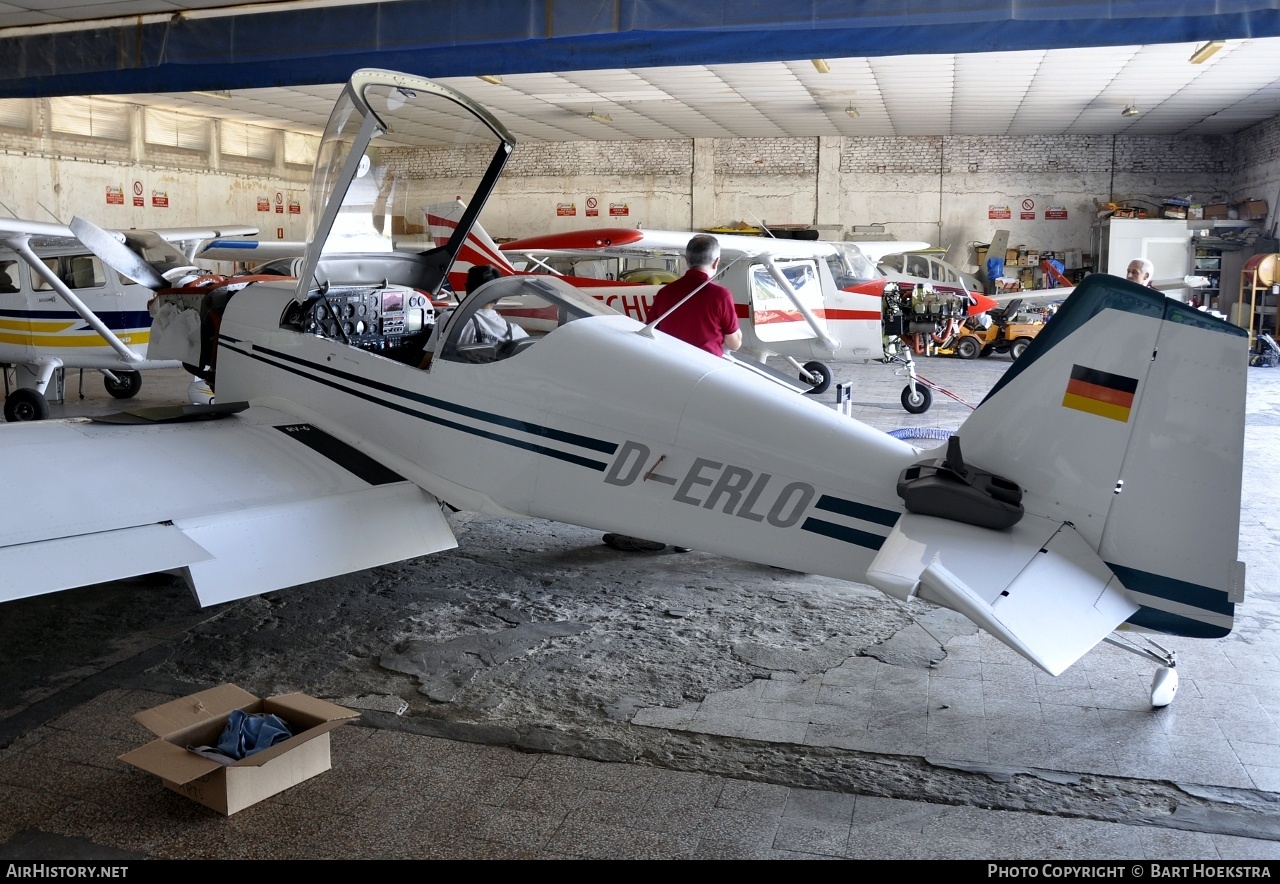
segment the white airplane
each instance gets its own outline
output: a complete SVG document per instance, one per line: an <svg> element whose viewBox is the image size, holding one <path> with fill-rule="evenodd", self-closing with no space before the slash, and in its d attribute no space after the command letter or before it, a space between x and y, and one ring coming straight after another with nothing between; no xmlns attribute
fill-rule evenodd
<svg viewBox="0 0 1280 884"><path fill-rule="evenodd" d="M86 471L20 471L5 480L13 500L0 521L0 599L13 599L168 569L185 575L201 605L211 605L454 547L445 507L509 517L544 517L760 563L869 584L900 600L919 599L956 610L1044 671L1056 676L1104 640L1158 663L1151 701L1166 704L1177 690L1173 651L1128 638L1124 629L1207 638L1226 636L1244 594L1244 566L1237 560L1248 340L1245 331L1121 279L1097 274L1077 288L1053 320L943 447L920 449L614 311L556 276L506 276L469 293L445 321L430 370L419 370L412 348L426 337L412 292L438 291L514 145L501 123L465 96L416 76L359 70L340 96L320 147L309 251L299 280L252 283L219 303L197 304L194 294L160 295L217 316L217 405L143 409L107 417L0 426L0 447L9 463L40 460L92 464ZM343 234L391 233L388 193L407 215L431 200L430 190L458 190L460 168L474 169L475 193L447 246L420 253L341 253ZM512 341L463 338L474 312L495 303L529 324L530 336Z"/></svg>
<svg viewBox="0 0 1280 884"><path fill-rule="evenodd" d="M977 300L962 289L954 293L892 284L876 269L875 260L886 252L928 246L921 242L821 242L716 233L722 254L717 280L733 292L744 345L731 356L751 369L794 384L789 377L767 367L767 359L779 355L798 372L801 391L817 394L828 390L833 373L824 358L892 362L908 380L900 396L904 410L923 414L932 405L932 385L917 375L906 341L919 333L941 335L956 318L991 308L996 302L979 295ZM683 272L683 250L693 233L629 228L597 228L539 236L497 245L477 223L468 236L453 273L459 283L472 263L488 263L507 273L528 272L557 274L620 312L646 323L656 290ZM455 229L463 205L457 202L425 206L428 228L439 243Z"/></svg>
<svg viewBox="0 0 1280 884"><path fill-rule="evenodd" d="M101 371L106 389L114 398L131 398L141 389L141 370L179 366L178 361L147 358L152 319L147 306L153 295L152 288L169 285L197 271L189 257L172 243L193 244L210 236L257 233L252 227L227 227L216 230L187 228L100 233L133 258L127 275L105 265L77 235L86 231L77 221L68 226L18 219L0 219L0 365L13 366L16 384L10 391L7 371L4 411L6 421L40 420L49 416L48 388L61 368Z"/></svg>

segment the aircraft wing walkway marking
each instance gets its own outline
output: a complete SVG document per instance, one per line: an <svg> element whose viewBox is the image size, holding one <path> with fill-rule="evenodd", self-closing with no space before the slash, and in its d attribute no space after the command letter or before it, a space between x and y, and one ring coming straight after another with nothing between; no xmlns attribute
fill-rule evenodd
<svg viewBox="0 0 1280 884"><path fill-rule="evenodd" d="M915 596L957 610L1051 675L1058 675L1139 610L1115 575L1069 524L1029 515L1007 532L997 532L933 517L907 514L896 524L867 573L870 584L901 599Z"/></svg>

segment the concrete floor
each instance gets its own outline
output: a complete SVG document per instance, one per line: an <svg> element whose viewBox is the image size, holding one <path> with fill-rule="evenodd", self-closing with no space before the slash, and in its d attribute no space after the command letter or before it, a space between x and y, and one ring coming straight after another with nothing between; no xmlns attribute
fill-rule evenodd
<svg viewBox="0 0 1280 884"><path fill-rule="evenodd" d="M6 605L0 623L0 747L0 859L282 858L790 858L1075 859L1264 861L1280 859L1280 641L1276 633L1280 487L1271 479L1280 456L1280 369L1250 369L1240 556L1248 565L1248 596L1231 637L1216 641L1175 640L1182 686L1172 707L1149 709L1150 663L1105 646L1053 680L948 612L900 607L871 589L694 554L616 554L599 544L598 534L572 526L457 517L458 551L204 611L167 579L107 585ZM225 680L262 694L301 690L360 710L361 721L333 732L333 769L229 818L213 814L116 759L150 738L132 713ZM959 427L969 407L942 394L926 415L908 416L897 403L902 381L885 366L839 364L835 380L853 384L853 415L881 429ZM977 361L923 359L920 371L973 404L1011 363L996 357ZM187 378L167 372L144 383L143 400L180 398ZM77 414L116 406L92 388L59 410ZM546 622L573 626L553 635L535 629Z"/></svg>

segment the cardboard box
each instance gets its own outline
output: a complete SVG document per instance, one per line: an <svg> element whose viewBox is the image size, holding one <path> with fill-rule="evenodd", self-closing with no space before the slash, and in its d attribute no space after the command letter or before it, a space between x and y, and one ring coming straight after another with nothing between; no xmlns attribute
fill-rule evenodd
<svg viewBox="0 0 1280 884"><path fill-rule="evenodd" d="M1203 206L1203 218L1206 220L1224 220L1228 218L1228 206L1224 203L1214 203L1212 204L1207 204Z"/></svg>
<svg viewBox="0 0 1280 884"><path fill-rule="evenodd" d="M1204 217L1204 206L1199 204L1193 204L1188 208L1187 215L1187 220L1202 220Z"/></svg>
<svg viewBox="0 0 1280 884"><path fill-rule="evenodd" d="M331 768L329 731L356 719L360 713L299 693L261 699L232 684L226 684L137 713L134 718L158 736L155 741L119 757L122 761L159 776L166 787L224 815L230 815ZM277 715L290 726L293 737L226 766L189 750L185 747L215 745L234 709Z"/></svg>
<svg viewBox="0 0 1280 884"><path fill-rule="evenodd" d="M1244 220L1265 220L1267 216L1267 204L1265 200L1248 199L1236 205L1239 219Z"/></svg>
<svg viewBox="0 0 1280 884"><path fill-rule="evenodd" d="M1005 262L1006 266L1019 266L1019 253L1017 249L1007 249L1005 255Z"/></svg>

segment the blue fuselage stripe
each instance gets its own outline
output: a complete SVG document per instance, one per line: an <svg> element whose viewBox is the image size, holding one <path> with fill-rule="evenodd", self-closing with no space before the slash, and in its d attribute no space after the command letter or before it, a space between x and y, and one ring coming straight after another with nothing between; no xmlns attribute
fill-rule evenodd
<svg viewBox="0 0 1280 884"><path fill-rule="evenodd" d="M1107 562L1108 567L1116 574L1126 589L1191 607L1230 617L1234 616L1234 604L1228 600L1225 592L1177 579Z"/></svg>
<svg viewBox="0 0 1280 884"><path fill-rule="evenodd" d="M1170 612L1143 606L1125 621L1141 628L1172 635L1196 638L1223 638L1231 632L1231 627L1206 622Z"/></svg>
<svg viewBox="0 0 1280 884"><path fill-rule="evenodd" d="M814 508L890 527L898 521L900 513L824 494L819 499Z"/></svg>
<svg viewBox="0 0 1280 884"><path fill-rule="evenodd" d="M606 454L614 454L617 449L616 443L585 436L482 411L409 391L391 385L369 380L356 375L316 364L287 354L261 347L255 346L256 351L355 383L382 392L389 393L449 412L562 442Z"/></svg>
<svg viewBox="0 0 1280 884"><path fill-rule="evenodd" d="M136 311L113 311L95 310L95 314L107 328L115 330L144 329L152 326L152 317L146 310ZM64 320L83 322L83 316L72 310L35 310L0 308L0 317L6 318L41 321ZM91 330L87 324L81 326L80 330Z"/></svg>
<svg viewBox="0 0 1280 884"><path fill-rule="evenodd" d="M338 383L286 365L266 359L259 355L234 348L228 348L240 354L331 388L398 412L462 432L551 457L597 471L605 471L606 463L516 438L461 424L385 400L360 390L355 390ZM291 360L311 368L315 368L304 360ZM491 423L501 423L501 420L492 420Z"/></svg>
<svg viewBox="0 0 1280 884"><path fill-rule="evenodd" d="M802 530L837 540L876 550L880 549L886 538L882 536L810 517L805 519L801 526Z"/></svg>

